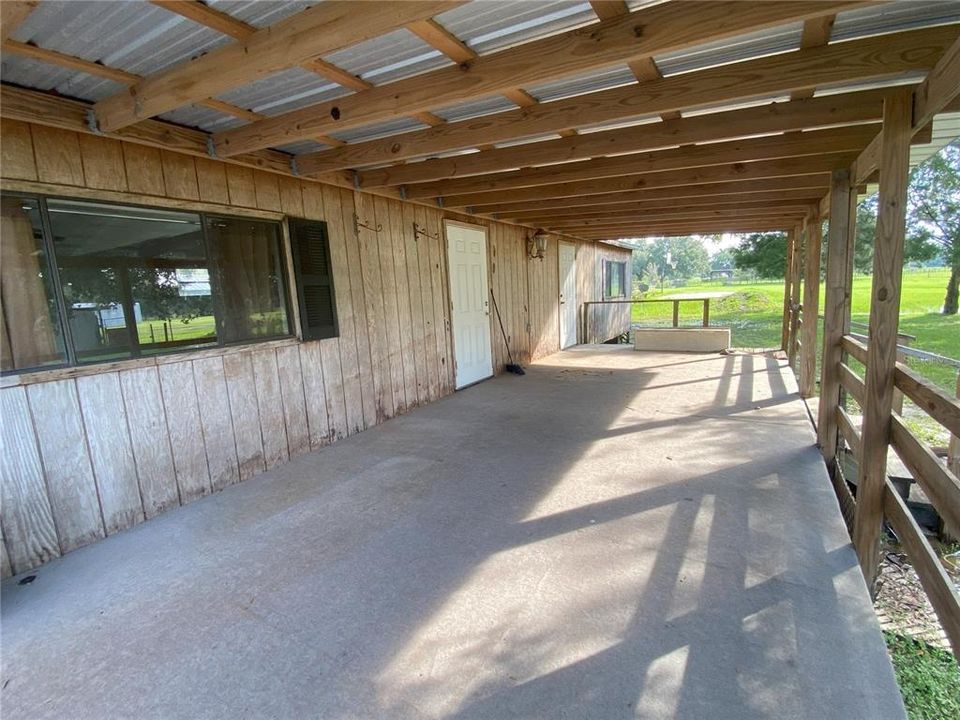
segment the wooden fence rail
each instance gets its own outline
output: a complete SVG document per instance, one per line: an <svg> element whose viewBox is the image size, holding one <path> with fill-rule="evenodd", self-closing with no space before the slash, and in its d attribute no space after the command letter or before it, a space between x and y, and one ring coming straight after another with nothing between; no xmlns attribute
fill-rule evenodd
<svg viewBox="0 0 960 720"><path fill-rule="evenodd" d="M960 656L960 596L932 547L913 518L903 500L887 478L883 498L883 515L899 539L913 565L956 655ZM889 443L948 526L960 527L960 480L950 468L943 465L932 450L912 433L897 412L891 412ZM915 373L902 363L896 363L894 370L895 385L920 408L954 435L960 432L960 399L953 398ZM842 406L836 408L837 428L858 463L862 460L863 446L861 430ZM847 363L839 362L836 373L841 387L863 407L866 401L866 383ZM869 347L860 338L845 334L840 341L842 351L863 364L867 362ZM849 492L847 498L841 497L841 506L852 504L853 513L860 511Z"/></svg>

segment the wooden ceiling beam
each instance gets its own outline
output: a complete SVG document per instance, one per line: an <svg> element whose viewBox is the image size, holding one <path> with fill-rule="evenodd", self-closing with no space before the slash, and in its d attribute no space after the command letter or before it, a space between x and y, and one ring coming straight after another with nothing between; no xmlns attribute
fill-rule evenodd
<svg viewBox="0 0 960 720"><path fill-rule="evenodd" d="M359 173L360 187L409 184L562 162L567 162L603 156L668 148L677 145L742 138L760 134L875 121L882 119L883 90L841 94L697 116L579 135L575 137L544 141L516 147L497 148L476 153L378 169Z"/></svg>
<svg viewBox="0 0 960 720"><path fill-rule="evenodd" d="M591 180L513 189L504 191L470 193L443 197L443 207L476 207L484 204L596 195L610 193L738 180L755 180L788 176L829 173L833 170L848 167L856 157L856 153L834 154L730 164Z"/></svg>
<svg viewBox="0 0 960 720"><path fill-rule="evenodd" d="M7 40L12 34L29 16L39 4L39 0L19 1L21 0L4 0L0 5L0 40Z"/></svg>
<svg viewBox="0 0 960 720"><path fill-rule="evenodd" d="M831 12L844 7L856 7L863 3L832 1L758 2L754 0L727 1L693 0L680 3L664 3L607 21L525 43L465 63L380 86L351 96L307 107L243 128L228 130L213 136L218 153L225 155L291 142L313 134L364 126L408 113L425 110L498 93L511 88L552 80L658 53L680 49ZM579 125L574 119L567 127Z"/></svg>
<svg viewBox="0 0 960 720"><path fill-rule="evenodd" d="M531 201L509 201L480 205L470 210L486 213L493 213L500 217L509 217L511 213L519 212L526 213L558 209L576 209L586 207L608 207L623 204L664 204L673 203L684 204L722 202L739 202L752 199L779 198L787 199L822 195L829 187L829 175L802 175L763 179L697 184L674 187L635 190L580 197L555 198Z"/></svg>
<svg viewBox="0 0 960 720"><path fill-rule="evenodd" d="M640 217L668 217L673 215L701 213L705 216L711 213L756 213L767 215L777 212L790 212L807 210L817 204L820 198L804 198L800 200L763 201L722 204L672 205L653 207L648 205L637 207L631 205L615 207L605 211L588 208L532 213L513 213L500 215L496 217L522 222L528 225L537 225L547 222L562 222L582 220L601 220L605 218Z"/></svg>
<svg viewBox="0 0 960 720"><path fill-rule="evenodd" d="M297 160L302 172L309 174L383 163L548 133L564 128L633 119L670 110L682 110L785 93L791 90L847 81L860 81L886 77L909 71L931 69L960 33L960 24L880 36L772 56L578 96L533 107L450 124L442 128L422 130L351 145L339 149L303 155Z"/></svg>
<svg viewBox="0 0 960 720"><path fill-rule="evenodd" d="M562 219L533 222L528 224L542 225L554 228L571 228L604 227L636 223L663 224L672 223L678 220L707 220L711 219L724 220L747 218L757 219L770 217L797 216L802 217L810 212L813 204L793 208L787 207L769 210L735 211L691 211L660 215L650 215L646 213L635 213L631 215L613 216L606 218Z"/></svg>
<svg viewBox="0 0 960 720"><path fill-rule="evenodd" d="M756 161L844 152L859 153L876 135L881 125L877 123L708 144L583 161L405 186L405 196L416 199L482 192L490 192L607 178L736 163L748 164Z"/></svg>
<svg viewBox="0 0 960 720"><path fill-rule="evenodd" d="M828 45L836 18L834 14L809 19L804 22L801 37L801 48L814 48ZM805 88L791 92L791 99L795 100L813 96L814 88Z"/></svg>
<svg viewBox="0 0 960 720"><path fill-rule="evenodd" d="M257 32L245 39L214 50L202 56L145 78L129 89L115 94L95 104L94 108L101 130L111 131L123 128L142 120L267 77L323 54L382 35L416 20L432 16L455 6L456 2L437 0L386 1L366 6L345 0L328 0ZM323 133L318 131L305 133L304 138Z"/></svg>
<svg viewBox="0 0 960 720"><path fill-rule="evenodd" d="M720 223L680 223L662 226L649 226L640 224L632 226L587 230L567 233L587 240L608 240L637 237L677 236L701 235L727 233L744 233L785 231L797 225L798 218L797 217L771 218L758 221L745 220Z"/></svg>

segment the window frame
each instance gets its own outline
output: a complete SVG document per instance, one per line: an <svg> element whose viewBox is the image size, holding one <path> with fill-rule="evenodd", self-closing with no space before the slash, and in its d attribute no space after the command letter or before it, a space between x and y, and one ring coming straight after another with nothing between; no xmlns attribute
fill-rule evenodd
<svg viewBox="0 0 960 720"><path fill-rule="evenodd" d="M627 262L609 259L604 259L603 264L603 300L614 300L627 298L626 277L627 279ZM611 270L616 270L619 276L620 283L620 294L614 296L611 292L612 288L611 275Z"/></svg>
<svg viewBox="0 0 960 720"><path fill-rule="evenodd" d="M297 293L295 278L291 276L291 259L288 238L287 216L277 219L270 219L260 216L209 211L197 208L152 205L140 202L124 202L87 196L48 194L12 189L1 189L2 196L35 200L38 204L41 221L42 237L41 241L52 282L55 303L59 314L60 331L64 340L66 362L19 368L0 371L0 377L5 377L69 369L94 369L101 366L130 362L135 363L150 359L170 357L292 339L300 340L300 319L291 302L292 296ZM175 349L165 353L131 356L126 358L83 362L77 360L72 333L67 317L66 303L60 276L47 204L48 199L150 210L165 210L197 215L200 220L203 247L208 263L210 259L207 218L219 218L237 220L249 220L274 224L277 230L278 270L283 290L283 308L287 318L288 332L284 334L224 342L218 336L216 342L192 348ZM211 298L214 307L219 307L218 299Z"/></svg>

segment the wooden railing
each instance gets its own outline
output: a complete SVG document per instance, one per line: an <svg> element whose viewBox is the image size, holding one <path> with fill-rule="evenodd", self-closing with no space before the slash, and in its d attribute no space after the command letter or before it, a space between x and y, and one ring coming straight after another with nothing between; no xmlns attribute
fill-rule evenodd
<svg viewBox="0 0 960 720"><path fill-rule="evenodd" d="M596 340L591 339L595 334L590 330L598 323L593 311L598 308L602 309L606 306L615 306L658 303L672 303L672 328L680 327L680 303L702 303L702 311L700 318L703 327L708 327L710 323L710 298L655 298L651 299L629 300L614 300L592 301L583 303L582 326L583 336L588 343ZM634 325L631 317L630 326Z"/></svg>
<svg viewBox="0 0 960 720"><path fill-rule="evenodd" d="M883 514L905 550L956 654L960 656L960 597L934 550L917 524L900 494L887 478L882 501ZM947 525L954 528L960 527L960 481L955 472L942 464L935 453L910 431L900 415L895 412L890 415L889 443ZM930 417L947 429L954 438L960 436L960 400L953 398L918 375L904 364L898 361L894 371L894 386ZM863 452L861 429L841 403L836 408L836 422L838 430L859 464ZM864 381L847 362L841 361L838 367L839 385L862 407L866 407L867 393ZM856 519L857 503L843 479L835 483L847 524L852 527ZM841 347L845 354L866 366L868 357L867 345L849 333L841 338Z"/></svg>

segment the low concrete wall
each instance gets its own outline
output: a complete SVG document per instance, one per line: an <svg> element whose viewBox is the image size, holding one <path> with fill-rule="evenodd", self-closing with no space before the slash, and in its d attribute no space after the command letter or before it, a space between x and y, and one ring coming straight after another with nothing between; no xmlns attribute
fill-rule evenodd
<svg viewBox="0 0 960 720"><path fill-rule="evenodd" d="M689 352L718 352L730 348L730 328L649 328L634 330L635 350Z"/></svg>

